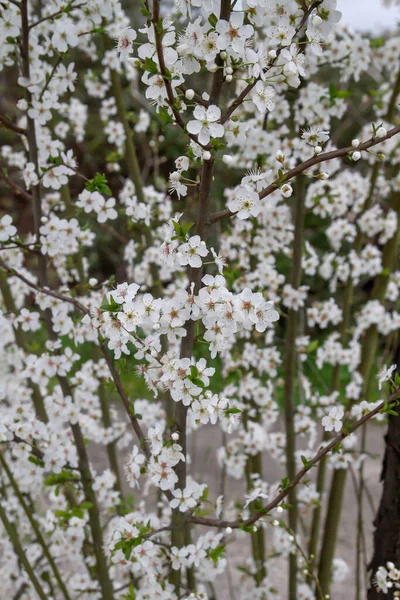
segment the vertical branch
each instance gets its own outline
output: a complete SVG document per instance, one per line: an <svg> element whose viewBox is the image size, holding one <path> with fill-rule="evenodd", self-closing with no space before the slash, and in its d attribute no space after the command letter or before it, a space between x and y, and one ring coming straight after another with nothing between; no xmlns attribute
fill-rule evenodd
<svg viewBox="0 0 400 600"><path fill-rule="evenodd" d="M125 136L126 163L129 175L134 184L137 197L140 202L145 203L145 199L144 195L141 175L138 158L133 138L132 128L130 127L127 116L123 98L121 80L119 73L115 70L111 70L111 80L112 92L116 102L117 110L117 115L124 128Z"/></svg>
<svg viewBox="0 0 400 600"><path fill-rule="evenodd" d="M333 475L326 519L319 569L319 579L323 590L325 594L329 593L331 569L336 543L347 473L345 469L337 469ZM400 228L398 228L394 236L386 243L382 255L382 273L376 277L370 299L383 303L390 275L396 264L400 238ZM362 347L362 358L359 370L364 380L362 396L368 401L370 393L372 373L372 369L378 347L379 335L378 328L374 324L367 331L364 337ZM390 205L397 213L398 219L400 219L400 193L393 191L390 201Z"/></svg>
<svg viewBox="0 0 400 600"><path fill-rule="evenodd" d="M0 289L6 310L11 313L16 314L17 310L15 304L10 288L7 281L7 277L5 271L0 271ZM36 417L43 422L47 422L48 418L43 399L38 386L32 382L30 386L32 390L33 403L35 411ZM15 335L15 339L18 346L26 352L27 352L27 343L25 333L16 323L14 329Z"/></svg>
<svg viewBox="0 0 400 600"><path fill-rule="evenodd" d="M295 429L294 425L295 407L296 350L296 336L298 324L298 311L289 308L287 320L285 346L284 373L284 404L286 439L286 467L287 477L291 480L295 477L296 471L295 448ZM293 245L293 264L291 278L291 284L294 289L298 288L301 283L305 205L304 207L305 185L304 179L300 174L296 179L294 216L295 224L295 231ZM297 600L297 557L294 552L289 559L289 567L288 596L289 600ZM296 491L294 487L289 494L289 528L296 537L298 514Z"/></svg>
<svg viewBox="0 0 400 600"><path fill-rule="evenodd" d="M42 586L39 580L36 576L33 568L29 561L21 543L14 525L8 518L4 508L0 501L0 518L17 556L29 578L40 600L47 600L48 596L44 591Z"/></svg>
<svg viewBox="0 0 400 600"><path fill-rule="evenodd" d="M210 193L214 170L214 160L212 156L211 159L204 162L201 169L198 208L198 216L196 224L196 233L204 242L207 238L209 226L208 221L211 205ZM152 20L154 28L157 55L161 74L166 88L168 104L173 111L176 120L179 125L183 125L182 119L175 106L175 100L172 87L167 75L163 53L162 38L160 31L160 0L154 0ZM173 513L172 545L180 547L190 542L190 526L177 508ZM187 408L181 403L176 403L174 414L174 426L178 433L183 455L187 456ZM193 353L195 334L195 321L189 320L186 325L186 335L181 342L180 358L191 358ZM218 68L214 75L211 90L210 103L218 104L223 82L223 75L222 68ZM199 268L191 268L189 273L190 285L194 285L194 293L197 294L200 288L203 269ZM180 461L176 467L176 472L178 479L178 487L182 489L186 486L186 461ZM220 19L229 19L231 7L231 0L221 0ZM178 569L171 574L171 580L174 584L177 595L179 596L181 585L181 574ZM189 589L193 589L194 581L189 571L188 585Z"/></svg>
<svg viewBox="0 0 400 600"><path fill-rule="evenodd" d="M31 525L36 537L37 542L39 543L48 562L65 600L71 600L70 596L61 575L57 565L53 558L43 537L39 527L34 517L30 508L26 502L10 469L5 460L3 453L0 451L0 462L2 467L6 473L12 488Z"/></svg>
<svg viewBox="0 0 400 600"><path fill-rule="evenodd" d="M80 426L76 424L70 424L78 457L78 467L80 472L85 498L90 506L88 510L89 516L89 523L93 541L93 547L96 560L96 574L101 589L103 600L113 600L113 589L103 548L103 542L100 513L95 492L92 488L92 478L85 443ZM30 80L29 35L28 0L21 0L21 46L22 72L24 77ZM35 166L38 171L38 148L34 121L27 115L27 134L29 159ZM32 204L35 234L38 242L40 238L40 229L42 212L40 190L40 184L32 187ZM45 254L38 253L39 281L41 287L48 287L47 263ZM54 332L52 326L51 313L48 308L44 313L44 318L49 339L56 340L57 336ZM64 396L74 396L66 378L58 377L59 382ZM26 91L28 103L31 99L30 94Z"/></svg>
<svg viewBox="0 0 400 600"><path fill-rule="evenodd" d="M385 565L389 561L395 562L396 566L400 564L400 441L400 416L388 415L388 428L385 438L385 450L380 479L383 483L382 495L377 513L374 522L375 527L373 556L369 568L371 572L371 584L368 593L368 600L382 600L386 595L376 590L373 579L378 568ZM396 348L393 359L398 366L396 372L400 372L400 339L398 335Z"/></svg>
<svg viewBox="0 0 400 600"><path fill-rule="evenodd" d="M321 551L319 569L319 577L323 590L328 593L331 574L331 567L335 548L346 478L346 470L338 469L333 475ZM372 297L382 302L384 301L389 276L394 267L399 244L399 230L395 235L385 246L382 257L383 271L375 280ZM364 377L363 396L368 399L372 365L375 358L378 342L378 331L374 325L367 332L363 345L362 360L359 371ZM343 319L341 327L341 343L345 344L348 337L347 332L350 320L354 287L353 281L350 277L347 282L344 294L343 311ZM379 163L375 163L372 169L368 195L362 209L363 213L371 207L381 166ZM393 120L396 104L400 91L400 70L399 68L385 118L389 122ZM315 555L319 529L320 515L320 507L314 511L313 520L312 535L310 543L310 549ZM340 389L340 365L337 365L334 370L332 380L332 392ZM364 238L363 233L359 230L356 237L354 248L357 254L361 251ZM317 483L322 481L321 489L316 488L322 495L325 467L325 460L320 466L318 474ZM399 217L399 197L394 192L391 197L390 204Z"/></svg>

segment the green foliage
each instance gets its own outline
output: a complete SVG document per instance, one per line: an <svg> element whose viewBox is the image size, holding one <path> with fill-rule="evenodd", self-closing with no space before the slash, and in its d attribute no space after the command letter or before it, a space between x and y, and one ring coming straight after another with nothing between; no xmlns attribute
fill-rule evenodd
<svg viewBox="0 0 400 600"><path fill-rule="evenodd" d="M86 182L85 187L88 191L92 192L97 191L101 194L104 194L110 197L112 193L110 188L109 188L107 179L105 175L100 173L96 173L96 176L90 180Z"/></svg>

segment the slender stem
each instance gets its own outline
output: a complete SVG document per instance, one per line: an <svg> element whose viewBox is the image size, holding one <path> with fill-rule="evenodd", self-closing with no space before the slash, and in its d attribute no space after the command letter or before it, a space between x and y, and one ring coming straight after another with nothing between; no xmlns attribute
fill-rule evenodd
<svg viewBox="0 0 400 600"><path fill-rule="evenodd" d="M340 343L344 346L347 344L354 290L354 283L352 277L349 277L345 286L342 302L342 321L340 325ZM309 556L313 556L314 562L317 552L317 546L319 538L322 506L321 504L314 509L312 518L311 531L308 549ZM372 169L368 194L362 209L363 215L371 206L375 191L380 167L379 163L376 163ZM324 490L326 475L326 460L323 460L319 465L316 484L316 489L319 494L321 499ZM333 369L330 388L331 393L337 392L340 387L340 371L341 367L338 363ZM363 232L359 229L352 249L358 254L361 250L364 238ZM324 440L328 440L328 434L324 432Z"/></svg>
<svg viewBox="0 0 400 600"><path fill-rule="evenodd" d="M0 518L8 536L13 546L15 552L18 557L34 588L40 599L41 600L47 600L48 596L44 591L42 586L39 580L36 576L33 568L29 561L17 534L14 524L8 520L8 517L2 504L0 501Z"/></svg>
<svg viewBox="0 0 400 600"><path fill-rule="evenodd" d="M220 519L215 519L203 517L191 517L190 522L211 527L223 528L230 527L234 529L250 525L267 516L270 511L280 505L282 501L286 498L291 490L300 483L305 475L339 444L346 438L360 428L368 421L383 410L386 405L392 402L398 398L400 394L400 387L385 401L380 402L373 410L365 414L348 429L342 432L327 444L323 446L313 458L299 471L291 482L269 503L261 510L253 516L247 519L238 519L234 521L228 521Z"/></svg>
<svg viewBox="0 0 400 600"><path fill-rule="evenodd" d="M114 600L113 589L103 548L103 541L100 514L96 495L92 487L92 477L84 439L79 423L70 424L78 457L78 466L81 476L82 484L86 501L90 504L89 512L89 523L92 536L94 553L96 560L96 575L101 589L103 600ZM21 43L20 47L22 62L22 71L25 78L30 79L29 34L28 0L21 0ZM38 149L36 137L35 122L27 115L27 133L29 158L38 173ZM34 227L36 240L40 241L40 232L42 212L40 190L40 185L32 186L32 203ZM38 253L39 281L40 287L44 288L48 286L47 260L44 254ZM56 340L57 338L52 326L51 312L48 308L43 314L49 339ZM57 377L64 396L74 397L66 377ZM31 99L30 93L26 90L28 103Z"/></svg>
<svg viewBox="0 0 400 600"><path fill-rule="evenodd" d="M289 480L294 479L296 472L296 451L295 428L294 420L295 416L296 342L299 314L297 310L289 309L287 321L285 345L284 374L284 410L286 437L286 470ZM298 289L301 283L305 204L305 184L304 177L298 176L296 180L296 193L295 197L294 218L295 229L293 245L291 284L294 289ZM297 594L297 555L293 552L289 558L289 565L288 596L289 600L296 600ZM289 494L289 501L290 507L288 512L289 520L289 527L295 537L297 530L298 510L297 503L296 490L294 487Z"/></svg>
<svg viewBox="0 0 400 600"><path fill-rule="evenodd" d="M117 110L117 115L124 128L126 140L125 139L126 161L129 175L135 185L135 189L138 200L142 203L145 203L142 181L139 164L133 137L132 129L129 124L123 99L121 79L119 73L113 69L111 72L111 80L112 92L116 102Z"/></svg>
<svg viewBox="0 0 400 600"><path fill-rule="evenodd" d="M6 309L9 313L17 314L17 309L9 286L7 280L6 274L0 270L0 289ZM48 418L43 399L38 386L32 382L30 386L32 390L33 403L36 415L38 419L44 422L48 422ZM18 324L15 324L15 339L18 346L26 352L27 350L27 342L25 334Z"/></svg>
<svg viewBox="0 0 400 600"><path fill-rule="evenodd" d="M273 193L283 182L287 182L308 169L318 164L337 158L344 157L355 150L352 146L342 148L317 155L303 162L286 172L283 179L277 179L265 188L259 195L261 200ZM389 139L400 133L400 126L396 126L389 130L385 136L381 138L373 137L361 144L356 150L364 151ZM211 224L218 221L223 218L233 217L233 213L227 209L209 215L209 223Z"/></svg>
<svg viewBox="0 0 400 600"><path fill-rule="evenodd" d="M329 590L330 575L337 534L337 529L339 522L336 512L340 514L345 485L346 470L340 470L335 472L332 479L331 494L341 499L336 503L329 500L320 559L319 576L323 589ZM364 378L364 397L368 397L372 364L375 356L378 342L378 332L374 325L368 330L363 346L362 361L359 369ZM354 287L353 280L349 278L345 287L343 306L343 320L341 326L341 342L343 346L349 337L347 332L350 319ZM385 246L382 259L383 265L383 273L390 274L394 267L396 254L399 244L399 231ZM381 165L376 162L372 169L368 194L362 210L363 213L371 207L375 192ZM372 297L383 303L388 282L388 275L381 274L375 280ZM396 103L400 90L400 71L399 69L388 108L386 118L389 122L393 120ZM312 530L313 537L310 542L310 549L315 555L318 536L320 513L320 509L317 509L318 513L313 515L318 522ZM340 367L338 364L334 369L332 381L332 391L338 391L340 382ZM359 230L355 239L354 249L357 254L361 251L364 238L363 232ZM392 194L391 202L399 217L399 198ZM320 468L325 469L324 463ZM322 487L319 491L322 494Z"/></svg>
<svg viewBox="0 0 400 600"><path fill-rule="evenodd" d="M4 115L0 113L0 124L1 124L6 128L20 135L26 135L26 130L15 125Z"/></svg>
<svg viewBox="0 0 400 600"><path fill-rule="evenodd" d="M65 600L72 600L62 578L59 569L52 556L44 539L37 522L33 516L32 512L25 500L12 473L12 472L7 463L2 452L0 452L0 463L7 475L13 490L31 525L37 540L40 545L53 573Z"/></svg>
<svg viewBox="0 0 400 600"><path fill-rule="evenodd" d="M346 480L346 469L337 469L333 476L326 520L320 559L319 578L322 588L325 594L329 593L331 574L331 568L334 554ZM390 275L396 263L400 237L400 227L385 246L382 255L382 273L376 277L370 299L383 303ZM362 347L362 357L359 371L364 379L362 396L368 400L370 393L372 369L378 347L379 333L377 328L374 324L367 331L364 337ZM393 192L390 201L390 205L397 213L398 219L400 215L400 192Z"/></svg>

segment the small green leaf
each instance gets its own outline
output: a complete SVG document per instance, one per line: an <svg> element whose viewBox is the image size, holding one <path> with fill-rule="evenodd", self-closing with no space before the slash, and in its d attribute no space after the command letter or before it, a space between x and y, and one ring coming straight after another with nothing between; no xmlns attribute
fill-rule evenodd
<svg viewBox="0 0 400 600"><path fill-rule="evenodd" d="M216 25L218 21L218 17L213 13L211 13L211 14L208 18L208 22L209 22L211 26L215 28Z"/></svg>

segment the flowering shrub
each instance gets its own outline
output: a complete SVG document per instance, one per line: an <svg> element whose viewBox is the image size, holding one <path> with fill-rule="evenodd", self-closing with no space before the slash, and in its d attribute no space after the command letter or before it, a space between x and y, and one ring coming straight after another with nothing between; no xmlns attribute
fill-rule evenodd
<svg viewBox="0 0 400 600"><path fill-rule="evenodd" d="M395 365L381 370L375 385L376 364L392 363L391 343L399 333L400 317L396 309L400 286L397 262L399 240L399 36L370 40L342 27L335 0L206 0L144 1L140 15L118 0L61 1L5 0L0 2L0 68L11 94L1 105L3 211L0 221L1 359L0 414L0 578L3 597L27 599L179 600L223 598L225 575L231 599L270 600L281 598L282 562L287 562L289 600L328 597L331 581L345 578L348 565L334 553L347 470L355 471L361 483L366 453L365 433L358 442L358 431L369 419L395 418L400 385ZM398 572L392 564L373 578L379 590L388 591ZM212 437L212 458L196 441L203 427ZM231 583L231 562L240 563L240 586ZM229 478L241 482L241 494L230 494ZM282 471L278 480L271 480L271 464ZM353 95L362 119L354 121ZM194 461L210 472L200 477ZM383 77L372 86L370 72ZM332 480L329 503L326 476ZM328 505L323 525L320 507Z"/></svg>

